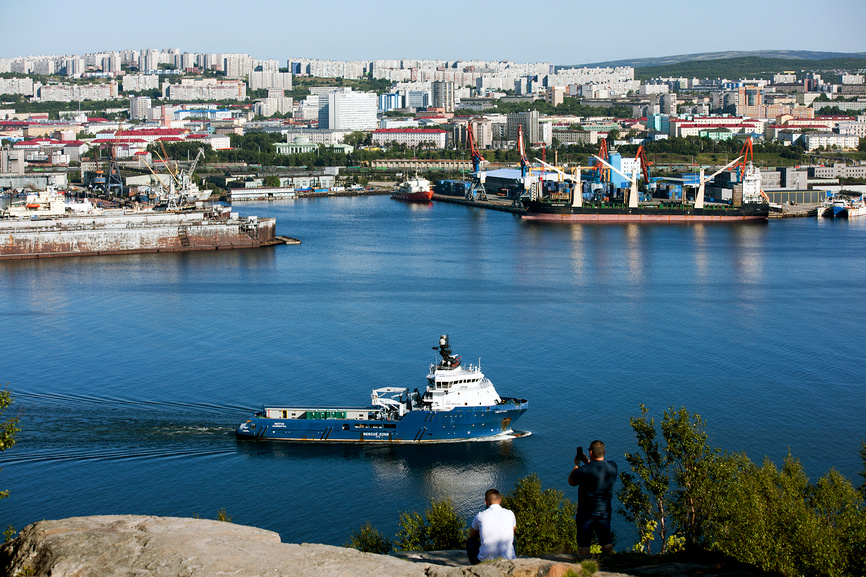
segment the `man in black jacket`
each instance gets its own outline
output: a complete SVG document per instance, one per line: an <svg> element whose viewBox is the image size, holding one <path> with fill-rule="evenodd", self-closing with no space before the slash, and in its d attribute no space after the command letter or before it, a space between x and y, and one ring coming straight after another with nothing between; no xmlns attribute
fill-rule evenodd
<svg viewBox="0 0 866 577"><path fill-rule="evenodd" d="M580 555L589 555L591 540L593 531L603 552L608 553L613 550L613 541L611 531L612 494L617 475L617 466L615 462L604 460L605 450L603 441L595 440L590 445L589 457L582 453L575 456L575 465L568 477L569 486L579 486L578 499L578 510L576 517L578 550Z"/></svg>

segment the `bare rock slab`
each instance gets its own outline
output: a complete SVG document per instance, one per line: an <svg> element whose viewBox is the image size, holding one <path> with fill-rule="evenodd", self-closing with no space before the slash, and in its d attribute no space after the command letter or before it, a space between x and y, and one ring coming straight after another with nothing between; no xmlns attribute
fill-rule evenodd
<svg viewBox="0 0 866 577"><path fill-rule="evenodd" d="M373 575L386 575L398 577L425 577L427 567L392 557L363 553L353 549L317 544L283 544L278 534L265 530L212 520L142 516L91 516L39 522L25 528L17 538L0 548L0 566L7 576L28 575L38 577L279 577L359 577Z"/></svg>

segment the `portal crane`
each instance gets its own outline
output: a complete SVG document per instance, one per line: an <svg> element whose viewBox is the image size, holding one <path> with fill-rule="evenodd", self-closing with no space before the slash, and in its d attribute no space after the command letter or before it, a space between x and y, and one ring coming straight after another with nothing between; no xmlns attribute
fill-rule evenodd
<svg viewBox="0 0 866 577"><path fill-rule="evenodd" d="M475 145L474 132L470 121L467 128L467 145L470 151L473 167L473 174L470 178L470 185L465 194L465 200L475 200L476 196L480 200L487 200L486 190L484 183L486 179L485 173L481 171L482 165L486 161L483 156L479 153Z"/></svg>
<svg viewBox="0 0 866 577"><path fill-rule="evenodd" d="M482 168L482 164L487 161L477 150L475 143L474 131L470 122L467 128L467 147L470 152L473 168L473 172L478 172Z"/></svg>
<svg viewBox="0 0 866 577"><path fill-rule="evenodd" d="M637 151L636 157L636 161L640 162L642 174L644 179L648 185L650 181L649 170L653 163L647 160L645 151L642 145L640 145Z"/></svg>
<svg viewBox="0 0 866 577"><path fill-rule="evenodd" d="M737 169L741 180L746 173L746 167L749 162L754 162L754 156L751 136L744 143L742 150L741 148L740 158L742 158L742 163L740 163Z"/></svg>

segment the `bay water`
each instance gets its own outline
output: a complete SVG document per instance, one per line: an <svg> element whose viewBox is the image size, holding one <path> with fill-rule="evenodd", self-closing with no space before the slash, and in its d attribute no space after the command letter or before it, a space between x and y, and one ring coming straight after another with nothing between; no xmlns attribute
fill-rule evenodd
<svg viewBox="0 0 866 577"><path fill-rule="evenodd" d="M313 199L235 205L239 213L278 218L278 234L300 238L302 245L240 251L91 257L0 262L0 382L10 389L16 402L5 414L21 418L17 445L0 454L0 488L12 492L0 504L0 525L18 528L39 520L98 514L137 514L215 518L222 508L235 522L277 531L284 541L341 544L367 519L390 537L397 532L400 512L423 509L430 499L451 498L467 519L481 508L486 488L509 491L517 480L535 472L544 486L577 498L566 482L576 447L601 438L622 472L625 453L636 448L629 421L644 403L658 420L666 407L685 407L705 418L712 445L781 463L787 452L800 459L813 480L835 467L857 483L862 464L857 451L866 435L864 284L866 280L866 220L785 219L761 224L624 225L534 224L505 213L442 203L412 205L377 196ZM234 428L265 403L325 406L364 406L373 387L394 386L422 387L440 335L447 333L464 362L478 363L502 395L528 398L531 408L515 425L533 435L512 441L415 446L302 445L235 440ZM628 526L618 517L619 549L631 546Z"/></svg>

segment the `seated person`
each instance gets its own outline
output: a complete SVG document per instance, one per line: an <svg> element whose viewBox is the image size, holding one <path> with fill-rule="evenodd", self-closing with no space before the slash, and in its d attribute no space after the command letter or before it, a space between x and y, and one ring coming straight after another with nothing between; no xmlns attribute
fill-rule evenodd
<svg viewBox="0 0 866 577"><path fill-rule="evenodd" d="M512 511L502 508L500 504L502 499L498 490L490 489L485 494L486 509L478 513L473 519L467 544L467 554L471 563L475 565L482 561L499 558L512 559L516 557L513 543L516 524L516 519Z"/></svg>

